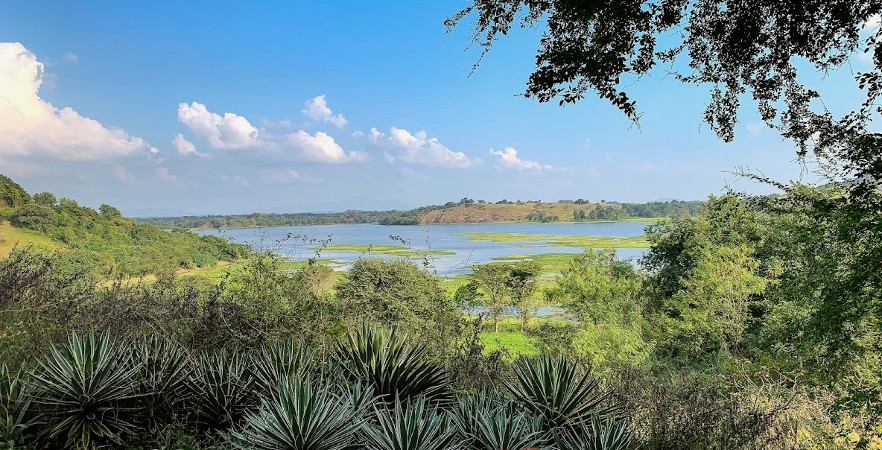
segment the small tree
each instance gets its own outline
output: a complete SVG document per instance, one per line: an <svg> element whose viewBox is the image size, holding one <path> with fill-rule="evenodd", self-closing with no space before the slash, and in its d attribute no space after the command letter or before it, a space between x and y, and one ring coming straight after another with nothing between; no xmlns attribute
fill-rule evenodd
<svg viewBox="0 0 882 450"><path fill-rule="evenodd" d="M505 310L509 303L509 291L508 279L510 271L510 266L505 264L484 264L473 267L470 277L473 282L477 285L484 295L480 297L482 305L486 308L487 312L493 321L495 333L499 331L499 320L505 314Z"/></svg>
<svg viewBox="0 0 882 450"><path fill-rule="evenodd" d="M535 315L536 303L533 297L536 291L538 278L541 274L542 266L538 263L534 261L523 261L510 265L506 283L512 303L518 311L521 323L521 331L525 331L530 319Z"/></svg>

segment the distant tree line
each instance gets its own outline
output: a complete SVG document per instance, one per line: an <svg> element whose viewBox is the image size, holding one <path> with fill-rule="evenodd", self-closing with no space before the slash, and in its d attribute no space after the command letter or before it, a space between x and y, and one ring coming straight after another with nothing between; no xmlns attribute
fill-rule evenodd
<svg viewBox="0 0 882 450"><path fill-rule="evenodd" d="M393 210L385 211L368 211L350 210L334 213L257 213L237 215L215 215L172 217L160 217L137 219L143 222L150 223L164 229L182 228L187 229L242 228L288 226L344 224L419 225L421 216L431 211L477 204L491 204L484 200L476 200L466 197L456 202L448 202L442 205L430 205L406 211ZM666 217L677 218L694 216L701 209L702 201L675 201L634 203L601 202L594 207L573 211L573 221L594 221L617 220L629 218L645 218ZM560 221L561 217L538 211L528 215L527 220L545 223ZM540 200L514 201L503 199L494 204L539 204ZM589 201L581 199L575 200L562 200L557 203L571 203L577 205L592 205Z"/></svg>

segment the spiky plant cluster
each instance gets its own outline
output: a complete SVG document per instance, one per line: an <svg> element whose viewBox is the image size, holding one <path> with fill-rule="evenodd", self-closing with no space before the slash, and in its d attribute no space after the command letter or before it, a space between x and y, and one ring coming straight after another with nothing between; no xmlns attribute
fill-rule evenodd
<svg viewBox="0 0 882 450"><path fill-rule="evenodd" d="M336 353L326 360L312 359L310 350L297 342L279 342L249 353L222 351L193 354L175 343L158 336L132 342L115 340L106 335L72 335L66 342L55 345L30 368L16 373L0 364L0 448L28 446L39 448L227 448L281 450L440 450L444 449L515 450L530 448L569 450L626 450L632 437L625 419L590 374L566 360L547 357L517 361L512 380L476 393L456 393L448 380L443 364L431 358L425 347L391 331L378 331L365 326L342 338Z"/></svg>

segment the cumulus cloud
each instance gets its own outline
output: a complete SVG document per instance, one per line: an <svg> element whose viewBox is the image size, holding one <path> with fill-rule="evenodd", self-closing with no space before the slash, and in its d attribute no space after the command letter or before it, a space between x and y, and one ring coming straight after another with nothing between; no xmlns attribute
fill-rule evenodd
<svg viewBox="0 0 882 450"><path fill-rule="evenodd" d="M454 151L445 146L436 138L427 136L425 130L412 133L405 129L392 127L388 136L372 127L370 138L372 142L386 144L398 150L397 154L388 154L386 158L388 162L402 161L407 163L434 167L465 168L473 166L474 162L463 153Z"/></svg>
<svg viewBox="0 0 882 450"><path fill-rule="evenodd" d="M552 169L552 165L546 165L533 161L524 160L519 158L517 150L512 147L506 147L504 150L498 151L491 149L489 153L500 158L497 162L500 167L509 168L520 170L548 170Z"/></svg>
<svg viewBox="0 0 882 450"><path fill-rule="evenodd" d="M177 133L172 140L172 144L180 155L190 157L195 157L204 159L208 159L210 156L204 153L198 152L195 145L184 137L181 133Z"/></svg>
<svg viewBox="0 0 882 450"><path fill-rule="evenodd" d="M170 173L169 169L164 167L160 167L156 169L156 175L159 180L166 183L174 183L178 181L178 177Z"/></svg>
<svg viewBox="0 0 882 450"><path fill-rule="evenodd" d="M362 161L366 159L366 154L359 152L347 152L329 135L323 132L316 132L314 136L304 131L299 131L288 135L288 141L300 150L303 159L315 162L338 164L357 161Z"/></svg>
<svg viewBox="0 0 882 450"><path fill-rule="evenodd" d="M84 117L69 107L57 108L39 96L39 90L45 79L44 65L19 42L0 43L0 155L7 157L41 156L64 160L90 161L122 157L149 150L150 146L141 138L132 136L122 129L106 127L96 120Z"/></svg>
<svg viewBox="0 0 882 450"><path fill-rule="evenodd" d="M328 106L324 95L319 95L305 102L304 108L300 111L306 116L313 119L329 123L339 128L345 127L348 123L347 119L341 114L334 115L332 111Z"/></svg>
<svg viewBox="0 0 882 450"><path fill-rule="evenodd" d="M258 129L253 126L245 117L232 113L227 112L222 116L216 113L209 111L205 105L194 101L190 104L180 103L178 109L178 119L192 131L198 135L208 140L210 146L217 149L243 149L256 147L261 145Z"/></svg>
<svg viewBox="0 0 882 450"><path fill-rule="evenodd" d="M134 183L137 179L133 174L127 171L124 167L120 166L115 166L112 171L115 178L119 180L128 184Z"/></svg>
<svg viewBox="0 0 882 450"><path fill-rule="evenodd" d="M260 172L261 179L268 184L281 184L304 183L311 183L319 181L317 180L291 169L281 169L275 170L265 170Z"/></svg>
<svg viewBox="0 0 882 450"><path fill-rule="evenodd" d="M62 56L63 59L67 62L71 64L75 64L79 62L78 56L75 54L71 52L65 52Z"/></svg>

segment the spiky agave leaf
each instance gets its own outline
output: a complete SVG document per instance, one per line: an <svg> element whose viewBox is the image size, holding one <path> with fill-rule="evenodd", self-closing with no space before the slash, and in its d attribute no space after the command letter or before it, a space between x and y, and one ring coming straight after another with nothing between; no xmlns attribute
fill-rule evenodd
<svg viewBox="0 0 882 450"><path fill-rule="evenodd" d="M449 398L448 379L445 368L430 358L425 344L406 344L406 337L399 336L394 329L388 333L373 330L365 324L358 331L348 333L345 341L339 343L336 357L346 377L353 381L363 381L372 386L376 395L386 402L392 402L395 398L407 399L421 396L436 401Z"/></svg>
<svg viewBox="0 0 882 450"><path fill-rule="evenodd" d="M365 422L364 411L353 407L354 401L347 396L335 394L330 386L323 383L313 384L309 378L289 380L281 384L271 397L262 401L261 406L257 411L246 416L244 428L240 432L232 433L232 443L243 448L263 450L341 450L359 448L356 442L357 434Z"/></svg>
<svg viewBox="0 0 882 450"><path fill-rule="evenodd" d="M562 357L542 356L535 358L523 358L518 360L513 367L515 381L502 381L515 399L531 412L543 418L543 425L546 430L561 427L579 424L595 414L606 416L617 412L616 408L607 407L603 405L609 394L601 390L599 383L588 371L580 371L575 364Z"/></svg>
<svg viewBox="0 0 882 450"><path fill-rule="evenodd" d="M451 411L453 420L463 437L469 441L470 447L477 445L476 440L476 436L480 433L477 418L481 415L496 408L504 408L511 409L512 404L512 400L496 389L490 388L471 394L465 394L457 396Z"/></svg>
<svg viewBox="0 0 882 450"><path fill-rule="evenodd" d="M132 363L130 354L106 336L97 337L91 333L86 336L71 335L65 344L52 346L48 355L40 360L31 382L34 392L34 404L42 415L44 424L42 433L52 440L61 440L65 447L89 448L104 441L121 444L123 436L134 432L133 426L126 417L132 410L135 397L134 382L141 367Z"/></svg>
<svg viewBox="0 0 882 450"><path fill-rule="evenodd" d="M279 386L295 378L303 377L315 371L317 365L311 357L308 350L304 345L293 340L288 340L264 346L254 357L252 370L255 378L255 387L261 395L271 396Z"/></svg>
<svg viewBox="0 0 882 450"><path fill-rule="evenodd" d="M17 444L21 444L27 433L35 424L30 415L31 402L23 378L25 371L11 372L5 364L0 363L0 448L4 445L13 449Z"/></svg>
<svg viewBox="0 0 882 450"><path fill-rule="evenodd" d="M628 450L634 434L629 430L627 421L613 417L604 418L599 415L593 415L590 419L571 427L554 431L555 446L560 449L577 450Z"/></svg>
<svg viewBox="0 0 882 450"><path fill-rule="evenodd" d="M253 378L248 368L247 358L240 353L222 350L214 353L200 356L187 382L194 410L201 425L214 429L226 429L240 422L249 407L254 406L253 391Z"/></svg>
<svg viewBox="0 0 882 450"><path fill-rule="evenodd" d="M495 390L487 390L476 394L463 396L458 398L453 410L453 419L470 448L482 450L518 450L534 447L544 440L541 424L541 418L530 414L525 411L517 411L511 400Z"/></svg>
<svg viewBox="0 0 882 450"><path fill-rule="evenodd" d="M365 427L366 447L371 450L455 450L463 447L463 442L455 426L448 415L436 407L429 407L424 397L402 403L397 399L392 408L380 408L376 410L376 425Z"/></svg>
<svg viewBox="0 0 882 450"><path fill-rule="evenodd" d="M187 392L187 383L191 369L191 361L186 351L174 342L156 334L148 338L136 342L132 350L133 359L140 368L137 390L140 396L139 401L149 422L154 425L171 415L186 398Z"/></svg>

